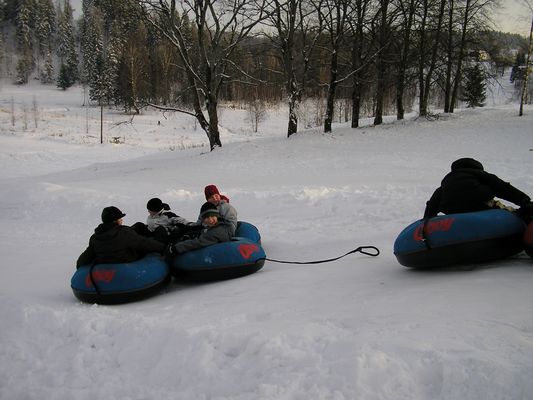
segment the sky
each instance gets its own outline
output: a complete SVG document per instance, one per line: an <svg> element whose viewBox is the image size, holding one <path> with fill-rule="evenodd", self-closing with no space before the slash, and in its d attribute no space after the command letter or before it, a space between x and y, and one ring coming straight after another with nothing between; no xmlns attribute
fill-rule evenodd
<svg viewBox="0 0 533 400"><path fill-rule="evenodd" d="M494 19L497 29L506 32L517 33L528 37L531 24L531 20L533 13L528 5L533 5L533 0L502 0L502 8L500 12L496 13Z"/></svg>
<svg viewBox="0 0 533 400"><path fill-rule="evenodd" d="M500 12L495 12L494 21L496 25L496 29L506 32L517 33L525 36L529 35L529 32L531 24L532 13L531 8L526 5L527 4L533 5L533 0L501 0L502 6ZM77 19L81 14L81 8L82 0L71 0L71 4L75 10L74 14Z"/></svg>

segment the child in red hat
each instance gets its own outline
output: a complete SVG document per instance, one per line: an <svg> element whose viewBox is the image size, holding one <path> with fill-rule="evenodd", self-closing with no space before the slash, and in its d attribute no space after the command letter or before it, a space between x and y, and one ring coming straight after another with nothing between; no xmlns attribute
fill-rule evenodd
<svg viewBox="0 0 533 400"><path fill-rule="evenodd" d="M238 221L236 209L229 203L229 198L224 195L223 196L215 185L211 184L206 186L204 190L205 197L208 202L216 206L222 219L227 222L232 226L232 234L234 234L237 227L237 221ZM199 217L198 223L202 223L201 222Z"/></svg>

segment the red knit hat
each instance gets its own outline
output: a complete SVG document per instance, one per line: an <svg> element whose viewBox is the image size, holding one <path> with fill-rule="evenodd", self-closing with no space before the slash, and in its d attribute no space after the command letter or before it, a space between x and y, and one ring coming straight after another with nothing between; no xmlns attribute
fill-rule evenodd
<svg viewBox="0 0 533 400"><path fill-rule="evenodd" d="M206 199L207 200L212 196L215 194L219 194L220 196L220 193L218 189L215 185L209 185L205 187L204 191Z"/></svg>

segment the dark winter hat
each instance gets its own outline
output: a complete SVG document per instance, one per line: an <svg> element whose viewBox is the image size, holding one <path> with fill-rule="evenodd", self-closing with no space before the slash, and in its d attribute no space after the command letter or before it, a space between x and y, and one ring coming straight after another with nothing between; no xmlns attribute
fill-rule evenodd
<svg viewBox="0 0 533 400"><path fill-rule="evenodd" d="M220 193L218 189L215 185L209 185L205 187L204 192L207 201L211 196L213 196L215 194L219 194L220 196Z"/></svg>
<svg viewBox="0 0 533 400"><path fill-rule="evenodd" d="M164 205L162 201L158 198L151 198L147 203L147 208L148 210L153 212L157 212L161 211L164 207Z"/></svg>
<svg viewBox="0 0 533 400"><path fill-rule="evenodd" d="M455 161L451 164L451 170L454 171L458 169L471 169L484 170L483 165L478 161L472 158L462 158Z"/></svg>
<svg viewBox="0 0 533 400"><path fill-rule="evenodd" d="M209 216L213 215L218 216L220 215L217 206L216 206L211 203L207 202L202 205L200 212L200 218L203 219Z"/></svg>
<svg viewBox="0 0 533 400"><path fill-rule="evenodd" d="M105 207L102 212L101 216L102 222L107 223L116 221L124 217L126 214L122 213L122 211L116 207L112 206L108 207Z"/></svg>

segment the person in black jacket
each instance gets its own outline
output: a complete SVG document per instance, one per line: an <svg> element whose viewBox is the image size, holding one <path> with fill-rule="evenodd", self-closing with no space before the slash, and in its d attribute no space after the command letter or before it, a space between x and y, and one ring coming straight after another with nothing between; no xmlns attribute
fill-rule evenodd
<svg viewBox="0 0 533 400"><path fill-rule="evenodd" d="M494 199L497 197L508 201L517 205L522 208L517 212L525 217L533 213L533 205L529 196L493 174L486 172L480 162L472 158L461 158L452 163L451 170L443 179L439 188L437 188L427 203L424 214L424 219L434 217L440 212L446 214L472 212L498 208L508 209L510 211L517 211Z"/></svg>
<svg viewBox="0 0 533 400"><path fill-rule="evenodd" d="M102 223L95 229L95 233L90 237L89 244L87 248L79 257L76 264L77 269L83 265L90 265L94 263L125 263L135 261L143 257L150 252L155 252L162 253L165 249L165 244L151 238L144 237L136 233L132 228L123 225L122 219L125 215L117 207L111 206L103 209L101 217Z"/></svg>

